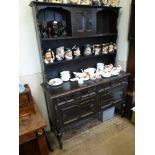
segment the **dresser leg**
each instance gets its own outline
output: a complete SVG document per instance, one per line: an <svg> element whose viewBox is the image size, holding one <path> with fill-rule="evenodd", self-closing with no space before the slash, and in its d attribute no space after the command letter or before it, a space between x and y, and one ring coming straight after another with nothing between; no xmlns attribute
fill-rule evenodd
<svg viewBox="0 0 155 155"><path fill-rule="evenodd" d="M62 132L58 134L57 137L59 144L60 149L64 149L63 148L62 136Z"/></svg>
<svg viewBox="0 0 155 155"><path fill-rule="evenodd" d="M121 117L124 117L125 107L125 103L122 104L121 113Z"/></svg>

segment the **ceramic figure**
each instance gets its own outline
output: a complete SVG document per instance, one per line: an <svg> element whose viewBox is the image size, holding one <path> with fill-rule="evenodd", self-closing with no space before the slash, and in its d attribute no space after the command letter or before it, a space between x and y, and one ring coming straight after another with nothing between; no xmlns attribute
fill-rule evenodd
<svg viewBox="0 0 155 155"><path fill-rule="evenodd" d="M84 48L84 54L85 56L92 55L92 53L91 46L88 44L86 44Z"/></svg>
<svg viewBox="0 0 155 155"><path fill-rule="evenodd" d="M53 63L55 58L54 53L51 49L48 49L48 50L44 52L44 61L46 64Z"/></svg>
<svg viewBox="0 0 155 155"><path fill-rule="evenodd" d="M64 47L62 45L60 48L59 46L56 50L56 60L58 61L62 61L64 58L65 52L64 51Z"/></svg>
<svg viewBox="0 0 155 155"><path fill-rule="evenodd" d="M81 0L81 3L79 4L84 5L91 5L91 0Z"/></svg>
<svg viewBox="0 0 155 155"><path fill-rule="evenodd" d="M108 44L102 44L102 54L107 54L108 52L108 48L109 48Z"/></svg>
<svg viewBox="0 0 155 155"><path fill-rule="evenodd" d="M49 2L56 3L62 3L62 0L49 0Z"/></svg>
<svg viewBox="0 0 155 155"><path fill-rule="evenodd" d="M120 0L109 0L109 6L116 7L118 6Z"/></svg>
<svg viewBox="0 0 155 155"><path fill-rule="evenodd" d="M79 46L75 45L72 47L72 51L75 58L76 58L80 57L81 53Z"/></svg>
<svg viewBox="0 0 155 155"><path fill-rule="evenodd" d="M92 0L92 5L96 6L100 6L101 5L100 0Z"/></svg>
<svg viewBox="0 0 155 155"><path fill-rule="evenodd" d="M108 6L108 1L110 0L101 0L102 5L107 6Z"/></svg>
<svg viewBox="0 0 155 155"><path fill-rule="evenodd" d="M72 52L70 48L66 48L65 53L65 58L66 60L70 60L74 58L73 57Z"/></svg>
<svg viewBox="0 0 155 155"><path fill-rule="evenodd" d="M113 43L110 43L108 48L108 52L114 52L114 47Z"/></svg>
<svg viewBox="0 0 155 155"><path fill-rule="evenodd" d="M101 46L98 44L94 45L93 46L93 52L95 55L99 55L101 51Z"/></svg>
<svg viewBox="0 0 155 155"><path fill-rule="evenodd" d="M116 43L113 43L114 50L118 50L117 49Z"/></svg>
<svg viewBox="0 0 155 155"><path fill-rule="evenodd" d="M70 0L70 4L78 4L78 1L80 0Z"/></svg>
<svg viewBox="0 0 155 155"><path fill-rule="evenodd" d="M63 4L68 4L68 0L62 0Z"/></svg>

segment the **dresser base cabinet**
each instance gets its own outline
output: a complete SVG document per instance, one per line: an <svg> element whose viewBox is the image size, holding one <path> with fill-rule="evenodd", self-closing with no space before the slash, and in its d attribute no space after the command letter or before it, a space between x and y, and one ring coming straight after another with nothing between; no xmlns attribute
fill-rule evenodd
<svg viewBox="0 0 155 155"><path fill-rule="evenodd" d="M126 93L128 81L128 78L129 74L127 73L121 73L120 75L113 77L105 79L95 80L90 80L84 83L83 85L79 86L77 82L66 82L65 85L67 84L70 85L70 89L66 91L67 90L63 89L64 83L60 86L56 87L52 87L48 85L43 83L42 86L45 92L50 123L52 129L56 135L57 138L61 149L63 148L63 144L62 137L64 132L64 128L75 123L88 118L92 117L98 113L103 111L114 106L116 107L116 108L123 117L124 114Z"/></svg>

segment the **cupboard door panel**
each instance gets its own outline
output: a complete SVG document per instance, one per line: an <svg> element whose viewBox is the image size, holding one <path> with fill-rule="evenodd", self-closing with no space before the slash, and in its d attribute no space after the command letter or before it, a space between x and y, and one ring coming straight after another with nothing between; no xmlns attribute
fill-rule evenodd
<svg viewBox="0 0 155 155"><path fill-rule="evenodd" d="M85 35L83 36L95 34L96 32L96 20L95 16L96 16L95 12L97 12L93 9L80 8L74 8L74 10L72 10L71 18L72 24L72 35L75 36L80 36Z"/></svg>

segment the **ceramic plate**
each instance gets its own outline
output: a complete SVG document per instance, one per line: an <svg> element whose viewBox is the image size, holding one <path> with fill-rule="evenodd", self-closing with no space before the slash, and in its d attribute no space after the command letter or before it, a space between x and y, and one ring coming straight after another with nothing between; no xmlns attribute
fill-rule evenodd
<svg viewBox="0 0 155 155"><path fill-rule="evenodd" d="M57 86L62 84L64 82L59 78L53 78L55 79L52 79L47 83L52 86Z"/></svg>

